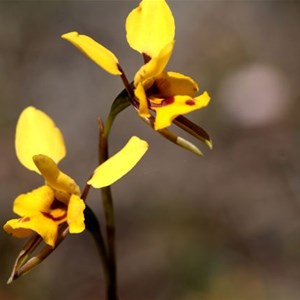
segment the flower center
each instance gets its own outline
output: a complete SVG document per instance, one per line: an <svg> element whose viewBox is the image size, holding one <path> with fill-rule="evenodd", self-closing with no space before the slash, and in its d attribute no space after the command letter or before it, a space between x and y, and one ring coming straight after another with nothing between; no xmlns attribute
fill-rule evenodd
<svg viewBox="0 0 300 300"><path fill-rule="evenodd" d="M41 213L45 216L45 217L57 222L59 222L65 219L67 215L67 205L66 205L62 202L56 199L55 198L51 205L49 211L45 211Z"/></svg>
<svg viewBox="0 0 300 300"><path fill-rule="evenodd" d="M65 219L67 214L66 211L61 215L57 216L55 216L48 212L42 212L42 213L45 217L57 222L61 221Z"/></svg>
<svg viewBox="0 0 300 300"><path fill-rule="evenodd" d="M175 100L173 96L169 96L171 97L167 97L163 99L154 98L156 99L150 99L150 104L151 108L154 108L166 106L171 104L174 103Z"/></svg>

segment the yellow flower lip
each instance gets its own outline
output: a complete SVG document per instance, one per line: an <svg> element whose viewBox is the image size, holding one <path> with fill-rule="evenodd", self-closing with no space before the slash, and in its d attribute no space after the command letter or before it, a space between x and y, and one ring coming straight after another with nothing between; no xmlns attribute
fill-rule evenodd
<svg viewBox="0 0 300 300"><path fill-rule="evenodd" d="M171 97L167 99L167 104L155 107L152 107L156 112L155 130L159 130L167 127L171 125L172 121L177 117L183 114L185 114L204 107L207 106L210 100L210 97L206 91L203 94L197 97L193 98L189 96L183 95L178 95Z"/></svg>

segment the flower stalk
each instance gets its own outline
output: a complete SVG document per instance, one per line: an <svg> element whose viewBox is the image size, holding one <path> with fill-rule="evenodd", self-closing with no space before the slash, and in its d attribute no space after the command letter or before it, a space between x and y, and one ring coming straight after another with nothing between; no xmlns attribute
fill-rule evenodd
<svg viewBox="0 0 300 300"><path fill-rule="evenodd" d="M110 186L106 186L101 189L102 200L105 218L105 222L107 243L107 262L108 266L107 283L107 300L118 300L117 289L117 270L116 261L115 238L115 221L113 201L112 192ZM110 114L107 120L107 125L104 125L101 119L98 119L99 131L99 164L101 164L108 160L109 156L108 147L108 138L110 131L112 125L115 117Z"/></svg>

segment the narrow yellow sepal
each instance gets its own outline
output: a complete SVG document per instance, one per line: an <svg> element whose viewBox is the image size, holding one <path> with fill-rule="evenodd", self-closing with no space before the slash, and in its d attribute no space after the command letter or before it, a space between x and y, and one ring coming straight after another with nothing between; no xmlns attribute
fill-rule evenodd
<svg viewBox="0 0 300 300"><path fill-rule="evenodd" d="M71 32L63 35L62 34L62 38L70 42L87 56L102 68L109 73L113 75L122 75L118 67L118 60L116 56L109 50L91 38L85 35L82 35L77 32Z"/></svg>
<svg viewBox="0 0 300 300"><path fill-rule="evenodd" d="M61 131L56 126L53 120L46 114L40 110L39 110L31 106L23 110L18 120L16 128L15 146L16 150L16 154L21 164L28 169L34 171L39 172L34 163L32 157L37 154L41 154L49 156L57 163L65 156L66 152L64 141Z"/></svg>
<svg viewBox="0 0 300 300"><path fill-rule="evenodd" d="M92 177L87 183L95 188L101 188L110 185L122 177L132 169L144 155L148 148L148 144L146 141L142 140L135 136L133 136L123 148L116 154L95 169L94 173Z"/></svg>
<svg viewBox="0 0 300 300"><path fill-rule="evenodd" d="M175 22L171 11L165 0L143 0L128 16L126 20L126 26L127 40L131 48L141 53L145 53L152 58L157 56L162 49L167 44L174 40L175 32Z"/></svg>

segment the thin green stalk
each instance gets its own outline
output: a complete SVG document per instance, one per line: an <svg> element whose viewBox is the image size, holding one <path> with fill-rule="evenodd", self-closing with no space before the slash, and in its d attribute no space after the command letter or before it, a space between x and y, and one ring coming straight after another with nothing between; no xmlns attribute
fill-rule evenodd
<svg viewBox="0 0 300 300"><path fill-rule="evenodd" d="M106 226L107 248L107 255L109 267L109 271L107 285L107 300L118 300L117 289L117 271L116 264L115 241L115 226L114 211L112 194L110 186L101 189L102 198L105 217ZM109 130L113 122L114 117L113 119L108 118L107 125L107 130L99 118L99 132L100 136L99 141L99 163L101 164L106 161L109 157L108 150L108 140Z"/></svg>
<svg viewBox="0 0 300 300"><path fill-rule="evenodd" d="M116 262L115 239L115 225L113 201L111 187L109 186L101 189L102 199L106 225L107 251L108 272L107 281L107 300L118 300L117 287L117 271ZM116 98L113 103L109 114L104 125L100 118L98 119L99 131L99 163L101 164L109 158L108 143L108 139L112 125L117 115L131 104L131 97L132 93L130 85L123 71L122 79L126 87Z"/></svg>
<svg viewBox="0 0 300 300"><path fill-rule="evenodd" d="M109 280L109 266L108 261L107 252L100 224L97 218L94 213L90 207L86 205L86 208L84 212L85 216L85 221L87 230L90 232L96 244L103 268L104 274L105 279L108 284ZM81 196L81 200L82 199L85 201L90 190L90 185L86 184L86 185L83 192Z"/></svg>
<svg viewBox="0 0 300 300"><path fill-rule="evenodd" d="M109 277L110 277L108 257L105 243L103 237L100 225L97 218L89 206L86 206L86 208L84 212L85 216L86 227L91 234L92 235L97 247L103 268L106 284L107 286L110 280Z"/></svg>

